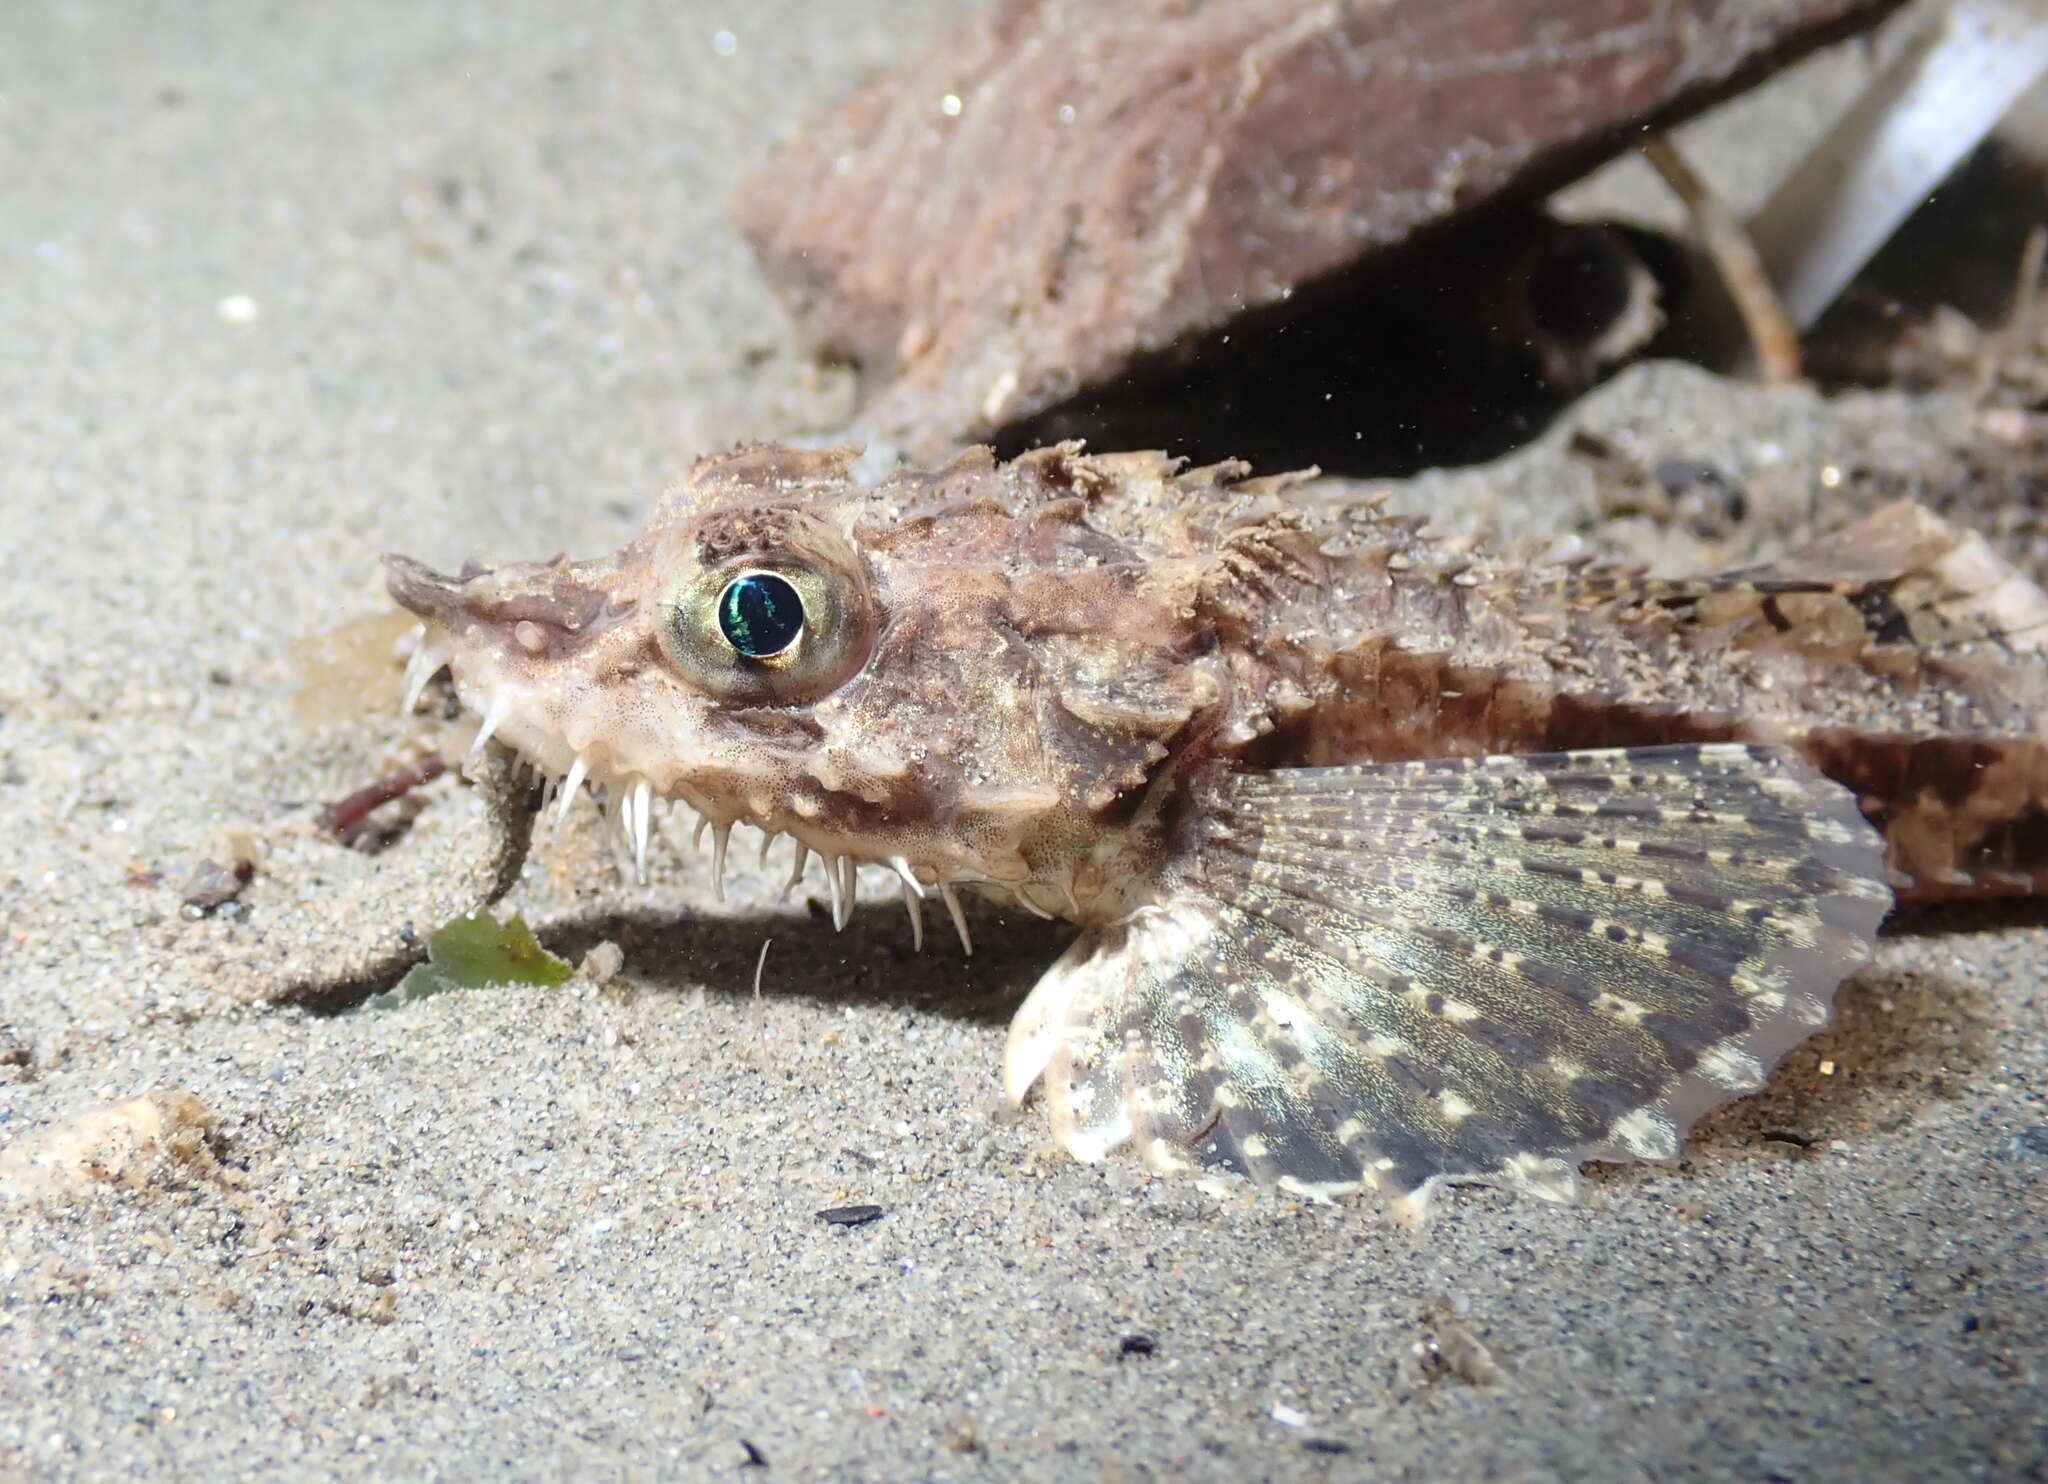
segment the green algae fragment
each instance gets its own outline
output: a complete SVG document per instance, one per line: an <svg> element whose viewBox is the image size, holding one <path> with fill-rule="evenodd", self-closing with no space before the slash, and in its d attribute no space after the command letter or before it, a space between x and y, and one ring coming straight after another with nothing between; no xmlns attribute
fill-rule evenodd
<svg viewBox="0 0 2048 1484"><path fill-rule="evenodd" d="M502 923L485 910L449 921L427 938L428 961L413 968L393 989L373 996L364 1002L365 1009L382 1009L408 1004L446 991L508 985L554 986L571 978L571 965L542 948L521 916L516 914Z"/></svg>

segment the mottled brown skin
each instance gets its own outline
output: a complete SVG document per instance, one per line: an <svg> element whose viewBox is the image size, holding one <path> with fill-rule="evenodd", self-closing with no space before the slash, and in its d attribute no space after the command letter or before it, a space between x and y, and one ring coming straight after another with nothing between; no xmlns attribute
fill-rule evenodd
<svg viewBox="0 0 2048 1484"><path fill-rule="evenodd" d="M1738 748L1638 756L1578 750L1734 741L1792 748L1849 785L1884 833L1895 883L1911 894L2032 891L2048 879L2045 599L1976 541L1903 504L1772 568L1689 582L1498 564L1368 508L1308 511L1288 501L1289 478L1253 480L1231 465L1183 472L1159 456L1045 449L1000 466L982 451L863 487L847 477L852 451L754 447L701 461L637 540L609 559L505 567L455 580L393 557L392 594L427 621L415 686L444 664L487 728L552 775L600 785L626 838L644 851L652 799L685 802L724 832L745 821L823 855L836 900L860 862L892 866L911 895L973 886L1081 924L1085 935L1019 1015L1008 1076L1014 1097L1045 1077L1060 1141L1085 1158L1127 1141L1164 1168L1189 1148L1315 1196L1372 1184L1415 1212L1438 1179L1489 1179L1558 1195L1577 1157L1667 1157L1700 1110L1759 1084L1767 1062L1826 1018L1827 995L1864 956L1885 902L1876 844L1843 795L1784 752ZM803 639L764 661L737 655L712 622L727 580L760 569L803 585ZM1403 902L1430 902L1432 921L1405 922Z"/></svg>
<svg viewBox="0 0 2048 1484"><path fill-rule="evenodd" d="M1245 604L1246 642L1311 700L1275 704L1276 733L1259 760L1277 766L1734 740L1792 745L1856 793L1864 812L1886 832L1894 885L1905 898L2036 893L2048 885L2048 602L1975 536L1955 532L1922 508L1902 501L1769 567L1684 582L1584 569L1503 569L1373 519L1358 549L1330 557L1328 532L1311 525L1265 538L1294 552L1301 580L1285 585L1286 600Z"/></svg>

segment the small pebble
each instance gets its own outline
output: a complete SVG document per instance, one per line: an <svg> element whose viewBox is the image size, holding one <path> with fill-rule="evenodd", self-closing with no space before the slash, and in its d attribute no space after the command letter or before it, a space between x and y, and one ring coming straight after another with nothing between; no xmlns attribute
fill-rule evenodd
<svg viewBox="0 0 2048 1484"><path fill-rule="evenodd" d="M817 1217L829 1225L840 1227L853 1227L868 1224L881 1218L885 1210L881 1205L862 1204L822 1209L816 1213Z"/></svg>
<svg viewBox="0 0 2048 1484"><path fill-rule="evenodd" d="M203 913L214 910L238 897L253 875L253 863L238 860L233 866L225 866L209 858L199 861L181 889L181 900L184 905Z"/></svg>
<svg viewBox="0 0 2048 1484"><path fill-rule="evenodd" d="M623 969L624 957L622 948L614 941L606 940L597 944L584 955L579 966L579 973L599 985L605 985L615 978Z"/></svg>

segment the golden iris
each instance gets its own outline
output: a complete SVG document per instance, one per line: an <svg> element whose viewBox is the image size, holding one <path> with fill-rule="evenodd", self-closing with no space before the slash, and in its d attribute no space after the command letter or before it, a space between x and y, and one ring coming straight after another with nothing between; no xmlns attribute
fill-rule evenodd
<svg viewBox="0 0 2048 1484"><path fill-rule="evenodd" d="M742 704L789 705L811 702L844 682L865 662L872 642L873 616L859 573L776 555L677 572L662 601L661 647L669 660L691 684L724 700Z"/></svg>

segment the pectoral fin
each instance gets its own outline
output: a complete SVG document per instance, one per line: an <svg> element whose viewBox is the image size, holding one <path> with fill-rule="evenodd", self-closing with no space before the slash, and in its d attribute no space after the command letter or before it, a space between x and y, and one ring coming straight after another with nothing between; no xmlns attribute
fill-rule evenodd
<svg viewBox="0 0 2048 1484"><path fill-rule="evenodd" d="M1177 866L1158 903L1081 938L1039 984L1012 1026L1006 1081L1018 1101L1042 1078L1058 1142L1085 1161L1131 1142L1154 1168L1221 1163L1311 1198L1371 1187L1413 1219L1442 1180L1503 1184L1568 1199L1583 1159L1672 1159L1688 1126L1712 1107L1759 1088L1778 1056L1826 1022L1836 985L1865 961L1892 896L1883 883L1881 842L1847 793L1790 753L1739 744L1280 771L1231 779L1201 840Z"/></svg>

